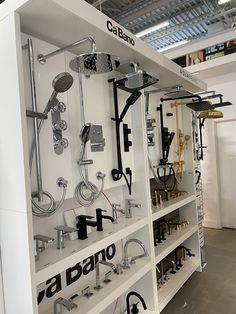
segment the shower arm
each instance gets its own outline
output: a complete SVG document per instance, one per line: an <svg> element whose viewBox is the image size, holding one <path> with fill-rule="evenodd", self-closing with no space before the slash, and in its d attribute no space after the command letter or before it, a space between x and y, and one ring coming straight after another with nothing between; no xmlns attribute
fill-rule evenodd
<svg viewBox="0 0 236 314"><path fill-rule="evenodd" d="M93 38L89 37L86 37L82 39L66 46L62 48L55 50L55 51L45 55L41 54L39 54L37 58L39 63L43 64L47 61L46 60L59 54L64 52L65 51L69 49L83 44L87 42L89 42L91 45L91 53L94 53L96 50L96 44Z"/></svg>
<svg viewBox="0 0 236 314"><path fill-rule="evenodd" d="M168 101L177 100L188 99L192 99L190 98L194 99L194 98L199 101L203 100L202 99L199 95L188 95L179 97L167 98L163 98L159 99L162 101L160 102Z"/></svg>

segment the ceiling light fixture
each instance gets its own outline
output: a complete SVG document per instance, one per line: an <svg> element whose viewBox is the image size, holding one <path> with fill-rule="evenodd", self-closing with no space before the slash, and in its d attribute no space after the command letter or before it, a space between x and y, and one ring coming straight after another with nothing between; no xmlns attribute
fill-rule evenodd
<svg viewBox="0 0 236 314"><path fill-rule="evenodd" d="M158 52L163 52L167 50L181 46L189 42L188 41L187 39L182 41L181 41L167 46L162 48L158 49Z"/></svg>
<svg viewBox="0 0 236 314"><path fill-rule="evenodd" d="M146 29L136 34L135 33L136 37L140 37L139 38L144 36L155 31L168 26L170 25L169 21L165 21L163 22L158 24L152 27Z"/></svg>
<svg viewBox="0 0 236 314"><path fill-rule="evenodd" d="M224 4L231 1L232 0L218 0L218 3L219 5Z"/></svg>

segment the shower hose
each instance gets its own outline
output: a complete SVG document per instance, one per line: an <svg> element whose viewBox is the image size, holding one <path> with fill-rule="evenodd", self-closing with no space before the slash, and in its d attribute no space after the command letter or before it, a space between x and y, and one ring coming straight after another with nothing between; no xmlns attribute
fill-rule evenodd
<svg viewBox="0 0 236 314"><path fill-rule="evenodd" d="M173 168L173 166L170 166L168 175L167 173L166 175L166 168L164 168L164 174L163 178L160 174L160 168L157 168L157 174L156 174L150 159L150 157L148 154L148 159L150 168L153 175L156 181L157 182L161 181L164 185L164 189L163 190L167 192L171 192L175 189L176 183L176 179L175 172ZM170 179L171 175L173 175L173 185L170 189L167 185L168 180Z"/></svg>
<svg viewBox="0 0 236 314"><path fill-rule="evenodd" d="M77 202L83 206L87 207L92 205L95 201L103 192L104 188L104 184L105 174L104 174L100 172L97 173L97 179L102 181L100 191L98 188L95 184L89 181L86 174L84 176L83 170L82 168L87 166L80 165L84 156L86 144L81 143L81 147L80 156L78 164L79 168L79 172L82 180L76 186L74 195Z"/></svg>
<svg viewBox="0 0 236 314"><path fill-rule="evenodd" d="M55 200L51 194L47 191L42 190L42 194L48 198L49 199L49 203L48 207L45 207L45 208L41 206L33 199L37 197L37 192L32 193L31 200L33 207L32 205L32 209L33 215L34 215L38 217L47 217L53 215L62 205L64 201L66 196L66 191L67 185L68 184L65 183L61 184L63 190L61 199L60 200L57 205ZM35 140L33 139L30 152L30 158L29 162L30 166L30 173L31 175L33 161L35 149ZM38 126L38 132L40 133L41 130L44 122L44 120L41 120Z"/></svg>

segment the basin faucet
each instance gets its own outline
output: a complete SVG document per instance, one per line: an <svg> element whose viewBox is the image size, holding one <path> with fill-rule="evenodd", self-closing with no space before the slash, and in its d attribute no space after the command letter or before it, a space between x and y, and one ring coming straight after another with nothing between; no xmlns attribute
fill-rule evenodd
<svg viewBox="0 0 236 314"><path fill-rule="evenodd" d="M169 273L174 274L176 274L176 265L174 261L166 258L166 259L163 260L167 261L171 266L171 272Z"/></svg>
<svg viewBox="0 0 236 314"><path fill-rule="evenodd" d="M57 230L57 249L61 249L65 248L65 245L64 240L66 236L70 233L76 232L77 230L77 229L72 227L61 225L56 227L53 229Z"/></svg>
<svg viewBox="0 0 236 314"><path fill-rule="evenodd" d="M192 253L191 254L191 249L189 249L186 247L182 245L180 245L179 248L181 248L183 250L184 254L184 261L186 259L185 252L186 251L188 256L191 257L196 255Z"/></svg>
<svg viewBox="0 0 236 314"><path fill-rule="evenodd" d="M132 208L140 208L141 206L141 204L139 204L131 203L135 200L133 199L126 199L125 202L125 217L128 218L132 218L131 209Z"/></svg>
<svg viewBox="0 0 236 314"><path fill-rule="evenodd" d="M97 208L96 211L97 228L97 231L103 231L103 223L102 225L103 219L109 219L113 224L114 222L114 221L113 217L107 215L103 215L102 212L106 212L106 210L102 210L101 208Z"/></svg>
<svg viewBox="0 0 236 314"><path fill-rule="evenodd" d="M116 267L113 263L105 261L106 260L100 260L99 262L98 260L95 266L96 270L96 287L95 285L94 289L99 290L103 287L101 285L100 272L100 264L110 267L112 269L113 273L117 273L117 271Z"/></svg>
<svg viewBox="0 0 236 314"><path fill-rule="evenodd" d="M54 301L54 314L62 314L62 306L66 308L69 311L73 310L71 309L76 309L78 307L77 304L76 304L70 299L68 299L68 300L61 297L59 298L58 299Z"/></svg>
<svg viewBox="0 0 236 314"><path fill-rule="evenodd" d="M148 256L148 253L144 245L140 240L136 239L132 238L134 239L131 239L127 240L124 246L124 257L123 268L126 269L130 268L129 263L127 251L128 244L132 243L133 242L139 244L143 250L144 253L140 255L135 256L131 258L130 264L134 264L136 260L137 259Z"/></svg>
<svg viewBox="0 0 236 314"><path fill-rule="evenodd" d="M45 250L45 245L46 243L50 243L54 241L54 238L46 236L39 234L38 234L34 236L34 240L36 241L36 251L35 260L37 261L39 260L39 256L40 252L41 252ZM40 247L39 242L41 242L42 243Z"/></svg>
<svg viewBox="0 0 236 314"><path fill-rule="evenodd" d="M118 204L113 203L112 206L112 216L114 220L113 223L116 224L117 224L118 221L117 212L119 212L123 214L125 214L125 211L123 209L119 208L121 206Z"/></svg>
<svg viewBox="0 0 236 314"><path fill-rule="evenodd" d="M162 238L163 238L161 234L161 231L160 226L163 222L164 223L167 225L168 229L169 236L171 233L171 227L169 223L164 219L162 219L158 221L157 224L157 228L158 236L157 234L158 241L156 242L161 243L162 243Z"/></svg>
<svg viewBox="0 0 236 314"><path fill-rule="evenodd" d="M88 237L87 234L87 226L96 227L97 227L97 222L95 221L86 220L89 219L95 218L92 216L84 215L80 215L76 217L78 221L76 225L76 226L78 229L78 239L84 240L85 239Z"/></svg>
<svg viewBox="0 0 236 314"><path fill-rule="evenodd" d="M129 300L132 295L136 296L141 302L143 306L143 309L146 310L147 308L146 304L142 296L136 292L132 291L128 293L126 297L126 306L127 314L128 314L132 313L130 311L130 305Z"/></svg>

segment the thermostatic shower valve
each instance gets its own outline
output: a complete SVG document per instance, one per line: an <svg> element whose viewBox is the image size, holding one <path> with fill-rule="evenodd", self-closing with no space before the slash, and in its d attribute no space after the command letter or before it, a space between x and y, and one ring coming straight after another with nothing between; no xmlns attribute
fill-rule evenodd
<svg viewBox="0 0 236 314"><path fill-rule="evenodd" d="M51 113L52 121L53 133L53 137L54 149L55 153L59 155L62 154L64 149L68 147L69 143L67 139L63 137L63 133L67 128L67 123L65 120L61 119L61 113L64 113L66 110L66 105L62 102L58 101L56 105L52 108Z"/></svg>

